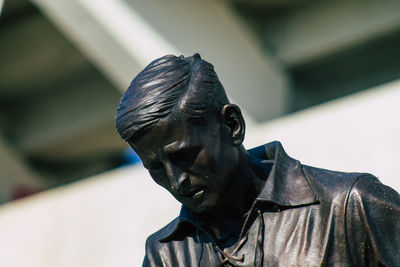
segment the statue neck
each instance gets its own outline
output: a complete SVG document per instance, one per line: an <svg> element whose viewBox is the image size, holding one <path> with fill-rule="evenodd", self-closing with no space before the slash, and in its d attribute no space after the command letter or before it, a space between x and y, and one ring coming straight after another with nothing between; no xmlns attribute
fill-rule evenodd
<svg viewBox="0 0 400 267"><path fill-rule="evenodd" d="M250 156L244 148L240 155L241 158L239 166L232 172L230 186L225 193L218 206L206 215L210 223L209 226L217 239L226 236L227 232L235 232L235 230L239 231L244 222L245 215L250 209L256 198L261 191L265 183L266 178L268 175L268 169L264 168L258 161Z"/></svg>

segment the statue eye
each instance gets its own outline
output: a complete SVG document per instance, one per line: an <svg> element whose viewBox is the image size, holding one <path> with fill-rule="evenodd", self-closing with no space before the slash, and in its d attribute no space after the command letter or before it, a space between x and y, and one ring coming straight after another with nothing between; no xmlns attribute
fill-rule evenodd
<svg viewBox="0 0 400 267"><path fill-rule="evenodd" d="M186 148L177 151L171 155L171 159L177 166L183 170L189 169L194 163L201 149L201 146L196 146L192 147Z"/></svg>
<svg viewBox="0 0 400 267"><path fill-rule="evenodd" d="M160 162L153 162L155 163L151 163L146 166L146 168L150 171L157 171L164 170L164 165Z"/></svg>
<svg viewBox="0 0 400 267"><path fill-rule="evenodd" d="M161 162L154 162L156 163L152 163L146 166L151 176L156 183L166 188L169 184L169 181L165 171L164 166Z"/></svg>

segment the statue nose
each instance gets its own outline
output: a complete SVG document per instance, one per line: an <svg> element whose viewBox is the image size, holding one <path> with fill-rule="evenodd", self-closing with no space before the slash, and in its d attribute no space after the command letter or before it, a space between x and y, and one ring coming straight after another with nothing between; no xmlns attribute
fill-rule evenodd
<svg viewBox="0 0 400 267"><path fill-rule="evenodd" d="M187 190L190 186L189 180L189 176L183 171L178 167L173 165L174 164L164 164L165 166L166 173L168 177L170 186L172 191L176 193L181 194Z"/></svg>

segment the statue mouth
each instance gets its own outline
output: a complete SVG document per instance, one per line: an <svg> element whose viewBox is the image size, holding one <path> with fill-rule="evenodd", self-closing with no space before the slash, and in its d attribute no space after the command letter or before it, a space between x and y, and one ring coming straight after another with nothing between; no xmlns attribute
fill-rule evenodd
<svg viewBox="0 0 400 267"><path fill-rule="evenodd" d="M200 186L202 187L198 187L182 194L181 193L181 197L187 198L198 199L202 197L204 195L205 191L205 186Z"/></svg>
<svg viewBox="0 0 400 267"><path fill-rule="evenodd" d="M191 197L194 199L199 199L204 195L205 191L205 189L202 189L198 191Z"/></svg>

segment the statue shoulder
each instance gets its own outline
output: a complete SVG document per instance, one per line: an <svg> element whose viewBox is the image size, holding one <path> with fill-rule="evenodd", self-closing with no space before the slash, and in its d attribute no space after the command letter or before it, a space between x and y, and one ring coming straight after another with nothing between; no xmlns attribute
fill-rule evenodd
<svg viewBox="0 0 400 267"><path fill-rule="evenodd" d="M162 261L162 255L160 255L160 251L166 251L162 249L169 246L169 242L162 242L165 238L169 236L176 228L179 222L179 216L162 228L156 232L152 234L147 238L145 248L145 258L142 266L162 266L163 259Z"/></svg>
<svg viewBox="0 0 400 267"><path fill-rule="evenodd" d="M373 177L372 175L367 173L349 172L336 171L303 165L302 164L303 171L309 183L313 190L317 194L319 198L326 198L331 200L339 197L345 200L349 194L350 191L358 181L364 177Z"/></svg>
<svg viewBox="0 0 400 267"><path fill-rule="evenodd" d="M364 175L355 182L349 192L346 205L346 228L351 255L355 266L360 266L361 263L368 262L375 266L397 266L400 261L400 224L400 195L393 189L381 183L377 178L372 175Z"/></svg>

